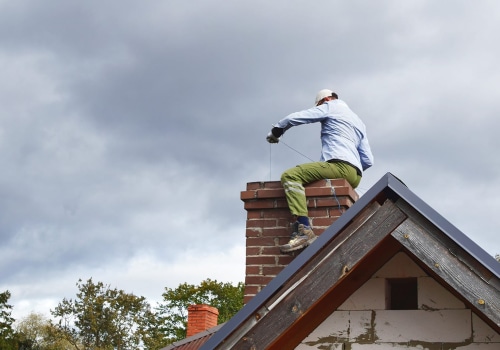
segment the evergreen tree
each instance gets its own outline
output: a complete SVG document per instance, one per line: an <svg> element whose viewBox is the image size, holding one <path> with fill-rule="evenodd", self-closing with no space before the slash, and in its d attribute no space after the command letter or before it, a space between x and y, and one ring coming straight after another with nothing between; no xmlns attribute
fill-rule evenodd
<svg viewBox="0 0 500 350"><path fill-rule="evenodd" d="M10 350L11 349L17 349L17 343L15 337L15 333L13 330L12 325L15 319L11 317L12 306L7 303L11 296L10 292L7 289L7 291L0 293L0 349Z"/></svg>

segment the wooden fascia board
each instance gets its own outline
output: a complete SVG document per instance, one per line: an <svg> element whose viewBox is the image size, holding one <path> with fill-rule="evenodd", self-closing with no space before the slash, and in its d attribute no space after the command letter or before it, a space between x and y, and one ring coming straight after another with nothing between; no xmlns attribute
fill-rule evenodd
<svg viewBox="0 0 500 350"><path fill-rule="evenodd" d="M309 332L322 322L320 318L313 317L305 318L311 321L306 325L301 322L309 312L314 312L314 306L326 296L343 302L348 296L334 287L350 275L352 271L358 264L362 260L386 238L406 219L406 215L389 200L360 225L354 222L336 236L321 250L319 254L305 264L303 268L291 280L284 284L280 292L261 309L247 325L247 332L236 339L228 339L220 348L229 346L233 349L282 349L282 341L289 343L298 344L306 334L306 328ZM302 329L302 325L304 329L299 336L290 330ZM370 277L366 276L357 283L360 285ZM300 321L301 327L294 327Z"/></svg>
<svg viewBox="0 0 500 350"><path fill-rule="evenodd" d="M398 201L397 205L410 217L396 229L391 234L420 265L446 288L456 296L465 302L478 316L500 334L500 294L498 277L485 268L472 256L460 246L433 226L424 218L403 202Z"/></svg>

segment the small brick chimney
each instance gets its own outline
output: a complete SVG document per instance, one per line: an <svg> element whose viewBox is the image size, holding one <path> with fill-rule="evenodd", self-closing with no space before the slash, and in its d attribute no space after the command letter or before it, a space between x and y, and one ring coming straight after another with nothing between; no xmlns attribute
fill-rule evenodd
<svg viewBox="0 0 500 350"><path fill-rule="evenodd" d="M279 181L272 181L268 182L255 182L247 183L247 190L241 192L241 199L244 203L244 207L247 211L246 232L246 270L244 300L245 304L272 280L286 266L299 254L301 250L286 254L280 252L279 246L287 243L290 237L293 220L287 204L283 187ZM309 215L315 234L319 236L344 212L358 199L358 195L345 179L328 179L314 182L305 186Z"/></svg>
<svg viewBox="0 0 500 350"><path fill-rule="evenodd" d="M216 326L219 312L218 312L217 308L209 306L210 305L201 304L199 305L192 305L188 307L188 316L187 333L187 337L191 336Z"/></svg>

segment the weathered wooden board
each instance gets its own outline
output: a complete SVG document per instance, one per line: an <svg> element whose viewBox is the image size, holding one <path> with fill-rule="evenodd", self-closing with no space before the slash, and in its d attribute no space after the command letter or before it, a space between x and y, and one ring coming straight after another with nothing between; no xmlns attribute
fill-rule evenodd
<svg viewBox="0 0 500 350"><path fill-rule="evenodd" d="M420 262L425 264L428 270L445 282L448 289L452 289L454 294L466 300L471 307L479 311L478 315L498 332L500 332L500 291L479 275L473 264L467 262L475 259L467 257L467 253L451 241L446 244L442 244L443 237L426 229L413 219L409 218L396 229L392 234L409 252L417 257ZM487 318L481 317L481 313Z"/></svg>

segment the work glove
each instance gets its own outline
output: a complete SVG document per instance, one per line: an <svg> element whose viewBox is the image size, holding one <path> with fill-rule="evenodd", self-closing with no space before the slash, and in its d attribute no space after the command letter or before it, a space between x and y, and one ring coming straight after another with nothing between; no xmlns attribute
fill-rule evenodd
<svg viewBox="0 0 500 350"><path fill-rule="evenodd" d="M267 142L272 143L277 143L279 142L279 138L275 136L274 136L272 132L269 132L266 138Z"/></svg>

